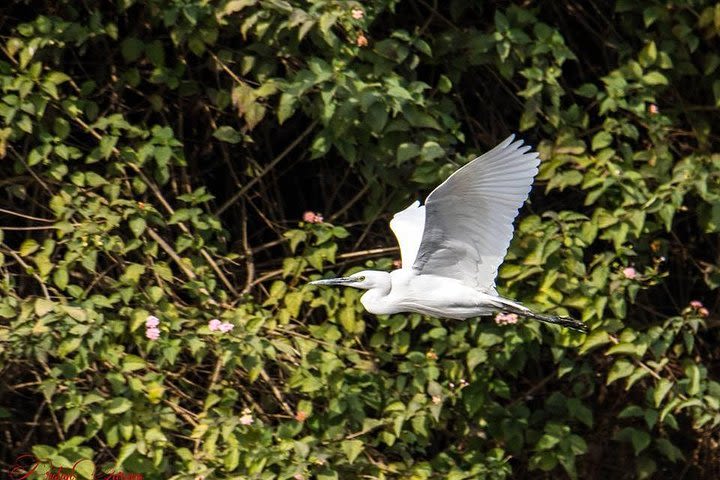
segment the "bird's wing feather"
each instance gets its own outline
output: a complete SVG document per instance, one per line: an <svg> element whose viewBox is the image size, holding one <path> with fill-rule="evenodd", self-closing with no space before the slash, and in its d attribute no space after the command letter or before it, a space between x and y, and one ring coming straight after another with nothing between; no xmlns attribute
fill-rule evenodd
<svg viewBox="0 0 720 480"><path fill-rule="evenodd" d="M390 226L396 237L400 246L402 263L404 268L410 268L415 261L422 238L425 222L425 207L420 205L419 201L416 201L405 209L395 214L390 222Z"/></svg>
<svg viewBox="0 0 720 480"><path fill-rule="evenodd" d="M538 153L533 152L520 140L514 142L514 134L493 149L460 168L430 194L425 203L425 220L421 244L413 268L417 273L438 275L458 279L467 285L479 289L494 290L494 281L513 235L513 221L527 197L539 163Z"/></svg>

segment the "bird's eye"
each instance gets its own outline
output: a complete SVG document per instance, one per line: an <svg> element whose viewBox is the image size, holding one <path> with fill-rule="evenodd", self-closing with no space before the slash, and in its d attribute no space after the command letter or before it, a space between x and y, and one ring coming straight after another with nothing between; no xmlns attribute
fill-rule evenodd
<svg viewBox="0 0 720 480"><path fill-rule="evenodd" d="M364 282L365 280L365 276L360 276L358 277L354 277L354 280L357 282Z"/></svg>

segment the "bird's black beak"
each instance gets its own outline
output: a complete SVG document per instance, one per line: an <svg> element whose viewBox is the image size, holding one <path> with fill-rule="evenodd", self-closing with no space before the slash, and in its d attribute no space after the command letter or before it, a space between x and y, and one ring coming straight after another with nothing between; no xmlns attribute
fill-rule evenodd
<svg viewBox="0 0 720 480"><path fill-rule="evenodd" d="M347 277L339 277L337 278L323 279L309 282L310 285L333 286L337 286L346 285L356 282L353 278Z"/></svg>

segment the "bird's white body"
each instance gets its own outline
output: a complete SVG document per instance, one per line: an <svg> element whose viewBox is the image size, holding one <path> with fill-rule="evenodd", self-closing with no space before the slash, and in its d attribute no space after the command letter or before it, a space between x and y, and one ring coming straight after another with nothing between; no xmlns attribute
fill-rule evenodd
<svg viewBox="0 0 720 480"><path fill-rule="evenodd" d="M387 276L387 281L382 281L379 286L368 290L361 298L361 302L367 311L374 314L391 314L405 312L412 312L424 314L436 317L442 317L462 320L467 318L491 314L499 306L496 300L497 296L480 291L465 285L457 279L432 275L419 275L409 268L402 268L388 273L384 272Z"/></svg>
<svg viewBox="0 0 720 480"><path fill-rule="evenodd" d="M495 289L495 278L513 235L513 221L528 195L539 164L538 155L511 136L493 149L460 168L430 194L423 205L416 202L394 215L390 225L400 245L403 268L391 272L365 271L347 277L319 280L310 283L321 285L344 285L368 290L360 300L367 311L377 315L411 312L446 318L461 319L487 315L497 311L509 312L548 322L583 330L585 325L574 320L535 313L518 303L499 296Z"/></svg>

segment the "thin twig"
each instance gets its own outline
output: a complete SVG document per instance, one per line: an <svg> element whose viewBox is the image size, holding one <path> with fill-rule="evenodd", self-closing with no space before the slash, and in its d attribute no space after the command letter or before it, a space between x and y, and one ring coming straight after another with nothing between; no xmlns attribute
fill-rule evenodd
<svg viewBox="0 0 720 480"><path fill-rule="evenodd" d="M0 208L0 212L24 218L29 220L52 223L56 221L55 220L36 217L18 212L13 211L2 208ZM6 227L0 227L1 229Z"/></svg>
<svg viewBox="0 0 720 480"><path fill-rule="evenodd" d="M274 395L279 402L285 412L293 418L294 414L292 410L285 400L280 391L275 385L272 380L264 369L260 370L260 375L264 381L268 383Z"/></svg>
<svg viewBox="0 0 720 480"><path fill-rule="evenodd" d="M13 231L24 231L47 230L52 230L58 228L54 226L30 226L24 227L4 226L0 226L0 230Z"/></svg>
<svg viewBox="0 0 720 480"><path fill-rule="evenodd" d="M355 194L343 207L336 212L331 215L328 221L332 222L343 214L348 210L358 201L362 198L369 189L369 184L365 184L362 189Z"/></svg>
<svg viewBox="0 0 720 480"><path fill-rule="evenodd" d="M32 268L13 250L8 247L4 250L7 252L24 268L26 272ZM39 275L33 271L31 274L37 281L39 283L44 295L47 300L51 300L50 296L45 283Z"/></svg>
<svg viewBox="0 0 720 480"><path fill-rule="evenodd" d="M173 260L183 272L187 278L191 280L195 280L196 276L194 272L188 268L179 256L169 244L156 232L151 228L151 227L147 227L146 230L152 239L156 241L160 246Z"/></svg>
<svg viewBox="0 0 720 480"><path fill-rule="evenodd" d="M259 181L292 151L302 140L309 135L318 123L318 120L315 120L287 147L276 157L256 176L245 185L235 194L222 205L214 214L216 216L220 216L225 210L231 206L249 190L253 186Z"/></svg>
<svg viewBox="0 0 720 480"><path fill-rule="evenodd" d="M242 244L245 256L246 270L247 273L245 286L242 291L243 294L247 294L250 290L255 276L255 269L253 255L248 239L248 222L246 206L246 201L241 201L241 228Z"/></svg>
<svg viewBox="0 0 720 480"><path fill-rule="evenodd" d="M386 423L379 423L367 428L361 430L357 432L349 434L344 438L348 440L361 436L374 430L378 428L380 428L386 426Z"/></svg>

